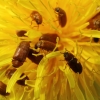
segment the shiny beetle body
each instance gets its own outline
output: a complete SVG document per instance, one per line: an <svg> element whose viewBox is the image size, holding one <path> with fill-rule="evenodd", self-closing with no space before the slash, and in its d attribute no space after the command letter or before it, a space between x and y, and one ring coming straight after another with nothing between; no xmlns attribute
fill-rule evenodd
<svg viewBox="0 0 100 100"><path fill-rule="evenodd" d="M43 34L39 39L39 40L35 45L35 49L39 48L49 51L53 51L53 49L54 49L56 45L56 41L57 37L60 37L56 34L52 34L46 33L47 34ZM58 50L58 49L59 48L55 49Z"/></svg>
<svg viewBox="0 0 100 100"><path fill-rule="evenodd" d="M35 46L35 49L40 48L48 51L52 51L55 47L57 45L53 43L48 41L40 40L42 41L37 42Z"/></svg>
<svg viewBox="0 0 100 100"><path fill-rule="evenodd" d="M37 54L39 53L33 50L31 48L30 51L28 55L28 58L33 62L36 64L40 64L39 63L43 57L43 55L35 56L31 54Z"/></svg>
<svg viewBox="0 0 100 100"><path fill-rule="evenodd" d="M22 30L19 31L16 32L18 33L16 33L18 37L26 36L24 34L28 31Z"/></svg>
<svg viewBox="0 0 100 100"><path fill-rule="evenodd" d="M0 94L4 96L10 95L8 94L10 93L6 93L6 88L8 86L1 81L0 82Z"/></svg>
<svg viewBox="0 0 100 100"><path fill-rule="evenodd" d="M64 56L65 60L69 63L67 63L72 70L76 73L77 73L81 74L82 70L82 66L80 62L78 62L77 58L74 58L76 57L72 54L68 52L64 52Z"/></svg>
<svg viewBox="0 0 100 100"><path fill-rule="evenodd" d="M40 48L40 51L39 52L37 52L33 50L31 48L27 58L28 57L31 61L34 62L34 63L39 64L40 61L41 61L41 59L43 58L43 55L35 56L31 54L37 54L42 52L42 53L45 53L46 54L46 52L45 51L49 52L48 51L53 51L56 46L56 38L59 37L57 34L49 34L49 33L44 34L39 38L39 41L35 44L35 47L34 47L36 49ZM55 49L58 50L58 48ZM43 52L42 51L43 51Z"/></svg>
<svg viewBox="0 0 100 100"><path fill-rule="evenodd" d="M38 25L42 23L42 17L40 13L36 11L33 11L30 16L32 19L33 22L34 20ZM31 23L32 26L32 21Z"/></svg>
<svg viewBox="0 0 100 100"><path fill-rule="evenodd" d="M30 45L29 42L25 41L22 41L17 48L14 54L12 62L13 67L17 67L21 66L24 62L28 54L30 49Z"/></svg>
<svg viewBox="0 0 100 100"><path fill-rule="evenodd" d="M9 78L11 78L13 74L16 70L15 68L11 68L13 69L8 69L5 74L7 78L11 79Z"/></svg>
<svg viewBox="0 0 100 100"><path fill-rule="evenodd" d="M57 36L58 38L59 36L58 35L54 33L55 34L51 34L45 33L47 34L43 34L39 39L40 40L44 40L49 41L55 43L56 43Z"/></svg>
<svg viewBox="0 0 100 100"><path fill-rule="evenodd" d="M64 10L59 7L56 7L55 10L56 14L57 12L59 24L62 28L63 27L65 26L67 22L67 18L66 13Z"/></svg>
<svg viewBox="0 0 100 100"><path fill-rule="evenodd" d="M18 84L24 86L25 86L25 80L29 80L28 76L27 76L22 79L17 81ZM24 72L21 76L21 77L24 76Z"/></svg>

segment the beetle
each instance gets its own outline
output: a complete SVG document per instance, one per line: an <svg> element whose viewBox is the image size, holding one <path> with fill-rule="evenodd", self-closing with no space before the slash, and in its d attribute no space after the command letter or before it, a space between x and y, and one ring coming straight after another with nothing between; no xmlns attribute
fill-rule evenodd
<svg viewBox="0 0 100 100"><path fill-rule="evenodd" d="M31 54L37 54L39 53L35 51L31 49L30 49L28 56L29 59L36 64L40 64L39 63L43 57L43 55L35 56Z"/></svg>
<svg viewBox="0 0 100 100"><path fill-rule="evenodd" d="M89 25L86 27L89 28L96 30L100 30L100 11L99 13L94 16L94 17L89 20Z"/></svg>
<svg viewBox="0 0 100 100"><path fill-rule="evenodd" d="M23 79L19 80L17 80L17 82L20 86L21 85L25 86L25 80L29 80L28 76L24 77ZM23 77L25 74L23 72L22 75L19 77Z"/></svg>
<svg viewBox="0 0 100 100"><path fill-rule="evenodd" d="M59 36L55 33L51 33L53 34L47 33L45 34L44 34L38 39L40 40L44 40L49 41L55 43L56 43L57 36L58 38Z"/></svg>
<svg viewBox="0 0 100 100"><path fill-rule="evenodd" d="M16 70L15 68L11 68L13 69L8 69L5 74L7 77L8 78L10 79ZM20 86L21 85L25 86L25 80L29 80L28 76L24 77L23 79L19 80L17 80L17 82ZM24 76L26 74L22 73L22 75L20 77Z"/></svg>
<svg viewBox="0 0 100 100"><path fill-rule="evenodd" d="M63 53L64 55L65 60L68 62L69 63L67 63L72 70L76 73L77 73L81 74L82 72L82 66L80 62L79 62L77 58L75 58L75 56L71 53L66 51L66 52Z"/></svg>
<svg viewBox="0 0 100 100"><path fill-rule="evenodd" d="M48 51L52 51L56 46L56 42L57 36L59 39L59 37L56 33L52 34L46 33L47 34L43 34L39 39L39 40L35 45L35 49L40 48ZM58 50L58 49L59 48L55 49Z"/></svg>
<svg viewBox="0 0 100 100"><path fill-rule="evenodd" d="M31 54L36 54L41 53L41 50L43 50L50 51L54 50L54 49L56 45L56 38L59 37L56 33L51 34L47 33L46 33L44 34L40 37L38 42L35 44L34 48L36 49L40 48L40 50L41 48L40 52L37 52L31 49L30 50L28 56L29 59L33 62L37 64L39 64L39 63L43 57L43 55L40 55L36 56ZM55 49L58 50L58 48ZM44 52L45 51L43 51L43 52Z"/></svg>
<svg viewBox="0 0 100 100"><path fill-rule="evenodd" d="M18 37L26 36L24 34L28 31L24 30L19 30L21 31L17 31L16 33Z"/></svg>
<svg viewBox="0 0 100 100"><path fill-rule="evenodd" d="M30 16L32 19L31 24L32 26L32 21L35 21L38 25L42 23L43 20L41 14L40 13L36 11L32 11L32 14L31 12Z"/></svg>
<svg viewBox="0 0 100 100"><path fill-rule="evenodd" d="M21 66L24 62L29 52L30 48L30 43L27 41L22 41L17 48L14 54L12 62L13 67L17 67Z"/></svg>
<svg viewBox="0 0 100 100"><path fill-rule="evenodd" d="M66 13L62 8L58 7L57 7L54 9L56 13L58 16L59 25L62 27L64 27L66 25L67 21L67 17Z"/></svg>
<svg viewBox="0 0 100 100"><path fill-rule="evenodd" d="M4 96L8 96L9 94L10 93L6 93L6 88L8 86L1 81L0 82L0 94Z"/></svg>
<svg viewBox="0 0 100 100"><path fill-rule="evenodd" d="M13 74L16 70L15 68L9 68L11 69L7 69L5 75L8 76L6 77L10 79L11 78Z"/></svg>
<svg viewBox="0 0 100 100"><path fill-rule="evenodd" d="M52 51L56 46L56 44L52 42L41 40L42 41L38 41L35 45L35 49L40 48L48 51ZM56 48L56 50L57 50L57 49Z"/></svg>

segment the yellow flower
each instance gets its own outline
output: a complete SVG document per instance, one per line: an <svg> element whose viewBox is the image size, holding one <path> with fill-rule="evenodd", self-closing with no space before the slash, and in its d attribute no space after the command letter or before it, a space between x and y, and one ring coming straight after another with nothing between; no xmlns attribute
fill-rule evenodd
<svg viewBox="0 0 100 100"><path fill-rule="evenodd" d="M0 2L0 46L0 81L7 85L6 90L10 95L1 95L0 98L3 100L7 99L8 100L100 100L100 84L99 86L100 81L99 77L100 73L99 69L100 63L100 43L95 43L92 38L100 38L100 31L91 27L91 23L92 18L100 12L100 0L84 0L86 1L78 0L4 0ZM38 64L27 57L21 66L18 67L12 75L10 80L6 74L8 69L14 68L12 62L15 58L13 57L16 50L16 48L22 48L18 45L23 41L30 41L30 50L33 50L40 37L46 33L51 34L55 33L59 36L56 40L56 44L55 50L51 51L43 50L40 49L39 54L43 54L42 59L37 59ZM74 69L72 69L70 64L71 62L77 60L75 67L79 62L82 66L82 73L76 73ZM40 17L40 22L33 20L32 13L33 11L37 11L42 17L42 20ZM65 60L64 55L67 52L73 56L69 63L69 61ZM24 85L18 84L18 80L23 80L26 76L30 79L26 80ZM19 30L23 30L27 31L22 37L17 34ZM60 7L61 12L57 14L55 8ZM66 16L62 18L64 19L60 19L64 13ZM31 55L32 57L35 56L39 57L39 55ZM2 94L2 90L0 90L0 94ZM56 51L57 47L60 50Z"/></svg>

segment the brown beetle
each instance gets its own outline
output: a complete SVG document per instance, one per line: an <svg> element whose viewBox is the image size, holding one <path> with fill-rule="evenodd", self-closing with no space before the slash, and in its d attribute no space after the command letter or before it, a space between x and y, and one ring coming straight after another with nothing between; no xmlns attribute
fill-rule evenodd
<svg viewBox="0 0 100 100"><path fill-rule="evenodd" d="M30 15L30 16L32 19L33 22L34 20L38 25L42 23L42 17L40 13L36 11L33 11ZM32 23L31 21L31 26L32 24Z"/></svg>
<svg viewBox="0 0 100 100"><path fill-rule="evenodd" d="M33 62L37 64L39 64L39 63L43 57L43 55L35 56L31 54L37 54L40 53L35 51L31 49L30 49L28 56L29 59Z"/></svg>
<svg viewBox="0 0 100 100"><path fill-rule="evenodd" d="M39 39L40 40L44 40L49 41L55 43L56 43L57 36L58 38L59 36L58 35L54 33L53 34L45 33L47 34L43 34Z"/></svg>
<svg viewBox="0 0 100 100"><path fill-rule="evenodd" d="M89 24L87 28L90 28L96 30L100 30L100 11L99 13L94 16L94 17L89 20Z"/></svg>
<svg viewBox="0 0 100 100"><path fill-rule="evenodd" d="M10 79L12 75L13 75L16 70L15 68L11 68L13 69L8 69L5 74L7 77L8 78ZM18 84L21 85L25 85L25 80L29 80L29 78L27 76L22 79L17 81ZM20 76L20 77L24 76L24 73Z"/></svg>
<svg viewBox="0 0 100 100"><path fill-rule="evenodd" d="M44 34L40 37L38 42L36 43L34 48L36 49L39 48L43 50L44 50L48 51L46 52L51 51L55 48L56 44L56 38L59 37L58 35L54 33L52 34L47 33L45 34ZM33 62L37 64L39 64L39 63L43 57L43 55L35 56L31 54L36 54L40 53L33 50L31 48L30 51L28 55L28 58ZM58 49L59 48L55 49L58 50ZM40 50L40 52L41 52L41 51Z"/></svg>
<svg viewBox="0 0 100 100"><path fill-rule="evenodd" d="M39 40L35 45L35 49L39 48L42 49L49 51L53 51L53 50L56 46L56 41L57 37L60 37L56 34L52 34L46 33L47 34L43 34L39 39ZM58 50L58 49L59 48L55 49Z"/></svg>
<svg viewBox="0 0 100 100"><path fill-rule="evenodd" d="M67 18L66 13L64 10L59 7L57 7L54 9L58 16L59 25L62 27L64 27L65 26L67 22Z"/></svg>
<svg viewBox="0 0 100 100"><path fill-rule="evenodd" d="M16 70L17 69L14 68L6 70L6 71L5 75L8 76L6 77L10 79L13 74Z"/></svg>
<svg viewBox="0 0 100 100"><path fill-rule="evenodd" d="M6 93L6 86L7 88L6 84L4 84L1 80L0 82L0 94L4 96L10 95L8 94L10 93Z"/></svg>
<svg viewBox="0 0 100 100"><path fill-rule="evenodd" d="M94 30L99 30L100 32L100 11L99 13L94 16L94 17L89 20L89 25L86 27ZM97 43L98 41L99 43L99 38L95 37L94 39L93 37L93 41Z"/></svg>
<svg viewBox="0 0 100 100"><path fill-rule="evenodd" d="M22 79L17 81L18 84L21 85L25 86L25 80L29 80L28 76L27 76ZM23 77L25 74L24 73L20 76Z"/></svg>
<svg viewBox="0 0 100 100"><path fill-rule="evenodd" d="M24 34L28 31L22 30L19 31L16 32L18 33L16 33L18 37L26 36Z"/></svg>
<svg viewBox="0 0 100 100"><path fill-rule="evenodd" d="M30 49L30 45L28 41L22 41L17 48L13 57L12 63L13 67L17 67L21 66L24 62L28 54Z"/></svg>
<svg viewBox="0 0 100 100"><path fill-rule="evenodd" d="M39 48L49 51L53 51L54 47L55 49L56 44L52 42L42 40L38 42L35 44L35 49Z"/></svg>

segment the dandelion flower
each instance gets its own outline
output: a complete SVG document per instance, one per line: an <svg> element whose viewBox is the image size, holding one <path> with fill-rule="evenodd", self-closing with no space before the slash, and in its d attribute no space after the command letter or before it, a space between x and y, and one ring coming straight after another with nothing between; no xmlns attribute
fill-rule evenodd
<svg viewBox="0 0 100 100"><path fill-rule="evenodd" d="M99 40L100 36L99 23L100 18L98 17L100 13L100 0L87 0L83 1L79 0L36 0L4 0L0 2L0 30L1 28L0 35L0 74L1 72L0 79L1 84L0 93L0 98L3 100L100 100L100 84L99 86L100 81L99 77L100 73L99 69L100 63L100 44ZM80 68L82 65L82 72L76 71L76 65L80 63ZM68 53L66 55L70 60L64 57L64 53ZM98 40L96 43L93 38L97 38ZM30 44L28 48L26 44ZM21 43L24 41L23 46ZM47 36L44 38L44 34ZM5 86L5 90L4 90L3 86ZM71 67L74 66L74 68ZM3 92L4 91L4 95Z"/></svg>

